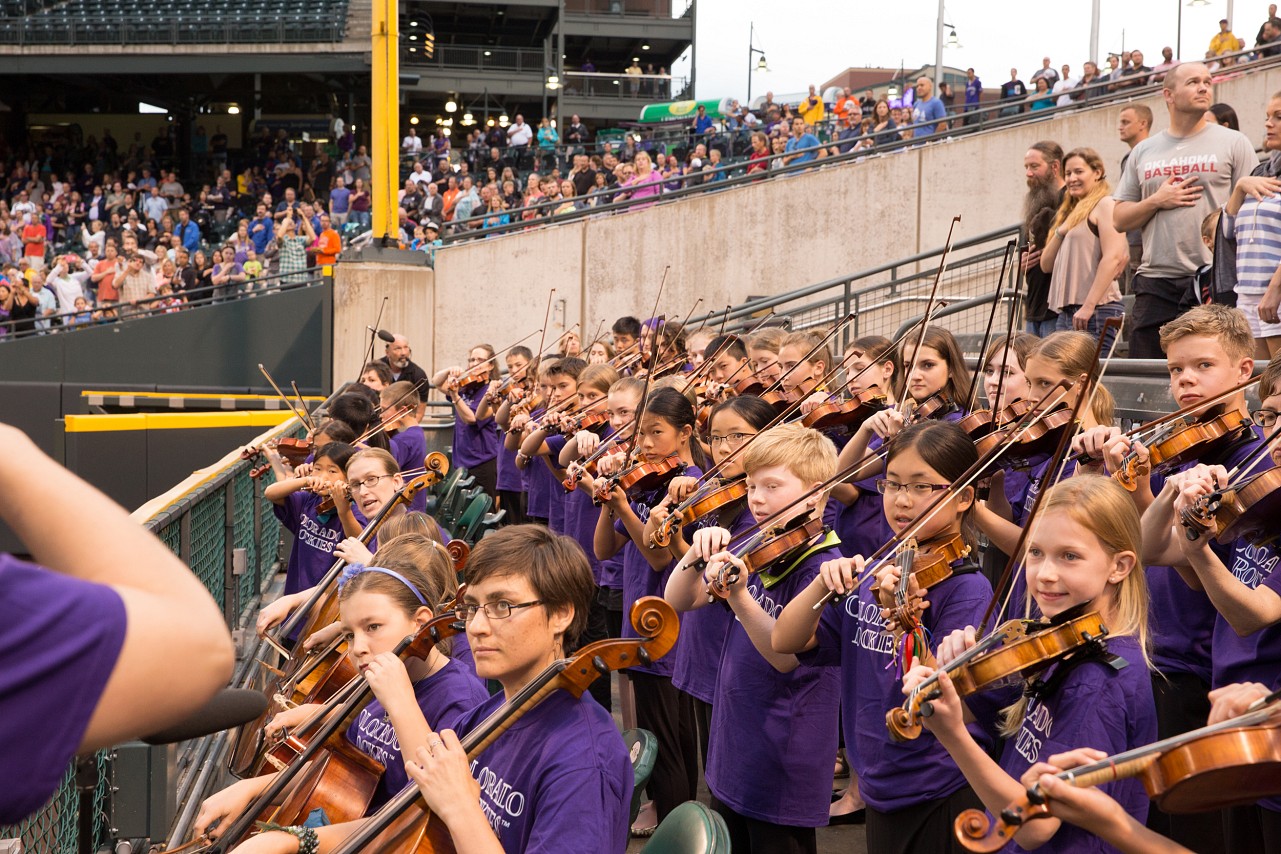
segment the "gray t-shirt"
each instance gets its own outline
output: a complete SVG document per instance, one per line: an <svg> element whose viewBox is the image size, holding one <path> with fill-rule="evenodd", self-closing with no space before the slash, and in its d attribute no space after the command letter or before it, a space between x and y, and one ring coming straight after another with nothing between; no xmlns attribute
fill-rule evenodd
<svg viewBox="0 0 1281 854"><path fill-rule="evenodd" d="M1197 205L1157 211L1142 228L1143 256L1137 273L1154 278L1177 278L1194 276L1197 270L1211 261L1210 253L1201 240L1201 222L1212 212L1226 203L1236 182L1249 174L1259 164L1254 148L1244 134L1215 124L1207 124L1202 130L1186 138L1173 137L1165 130L1138 144L1130 153L1114 196L1119 201L1137 202L1150 196L1171 176L1195 177L1204 190Z"/></svg>

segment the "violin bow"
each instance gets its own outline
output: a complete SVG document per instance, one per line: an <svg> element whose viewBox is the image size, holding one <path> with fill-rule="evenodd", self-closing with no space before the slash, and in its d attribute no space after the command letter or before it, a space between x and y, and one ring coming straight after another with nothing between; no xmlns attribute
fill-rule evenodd
<svg viewBox="0 0 1281 854"><path fill-rule="evenodd" d="M971 389L965 412L973 412L977 403L978 387L977 377L986 367L983 363L990 343L996 314L1001 303L1004 282L1012 252L1017 244L1012 238L1007 244L1003 256L1001 271L997 283L997 289L987 323L982 344L979 350L979 364L975 373L976 381L971 384ZM999 386L1003 384L1013 329L1014 312L1010 310L1006 336L1006 345L1003 349L1000 378L996 396L999 400L1000 391ZM997 403L990 401L994 408Z"/></svg>
<svg viewBox="0 0 1281 854"><path fill-rule="evenodd" d="M258 367L260 371L283 401L293 415L299 419L300 423L306 426L308 422L306 416L302 414L296 409L288 396L283 392L262 363L258 363Z"/></svg>
<svg viewBox="0 0 1281 854"><path fill-rule="evenodd" d="M912 361L905 371L902 381L902 388L894 399L901 400L905 398L910 376L914 371L925 336L928 329L931 316L931 310L936 299L942 276L945 270L947 257L951 250L955 225L961 220L961 215L956 215L952 219L944 249L941 255L938 269L926 304L925 317L920 329L917 339L917 345L914 349Z"/></svg>
<svg viewBox="0 0 1281 854"><path fill-rule="evenodd" d="M650 317L656 321L653 333L654 337L651 356L651 367L646 373L640 401L633 419L634 425L623 467L624 469L630 464L639 445L638 436L643 417L647 409L648 393L654 371L658 358L658 340L663 320L657 316L657 311L670 267L666 265L654 303L654 314Z"/></svg>
<svg viewBox="0 0 1281 854"><path fill-rule="evenodd" d="M380 307L373 326L375 333L371 336L368 348L364 351L365 355L360 372L357 377L356 382L360 382L360 376L363 375L364 366L373 360L374 344L376 337L376 330L381 329L381 319L389 297L384 295L380 304Z"/></svg>
<svg viewBox="0 0 1281 854"><path fill-rule="evenodd" d="M538 350L540 362L543 354L543 349L546 342L546 331L549 325L550 313L556 288L552 287L549 291L543 327L540 331L541 335Z"/></svg>
<svg viewBox="0 0 1281 854"><path fill-rule="evenodd" d="M297 385L296 381L291 381L291 386L294 393L297 398L301 412L304 418L304 423L307 427L309 431L313 432L317 429L315 423L307 409L306 402Z"/></svg>
<svg viewBox="0 0 1281 854"><path fill-rule="evenodd" d="M993 429L999 426L995 421L1000 409L1005 374L1008 364L1008 359L1014 334L1014 324L1017 311L1017 304L1025 276L1016 276L1014 295L1010 310L1007 316L1006 339L1006 345L1003 349L1001 367L1000 380L989 411L993 414ZM1029 244L1025 243L1019 248L1020 268L1022 268L1023 260L1029 250ZM980 359L986 354L982 353Z"/></svg>
<svg viewBox="0 0 1281 854"><path fill-rule="evenodd" d="M1046 468L1046 473L1055 472L1052 483L1042 485L1025 520L1014 548L1009 556L998 582L993 589L993 594L976 629L976 636L983 636L999 604L1003 614L1013 590L1011 579L1035 524L1037 515L1051 486L1060 479L1067 463L1067 452L1077 430L1064 430L1054 454ZM1085 379L1086 388L1078 393L1074 403L1072 423L1079 426L1080 413L1083 406L1093 402L1103 371L1103 364L1100 360L1104 341L1110 328L1116 328L1117 334L1113 339L1109 360L1114 349L1124 318L1115 317L1106 319L1099 335L1093 364ZM1003 597L1001 592L1007 585L1011 587Z"/></svg>

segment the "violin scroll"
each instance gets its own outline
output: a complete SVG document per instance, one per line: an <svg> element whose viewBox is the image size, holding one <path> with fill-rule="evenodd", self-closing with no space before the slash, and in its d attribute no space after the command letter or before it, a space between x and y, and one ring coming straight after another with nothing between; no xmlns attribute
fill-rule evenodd
<svg viewBox="0 0 1281 854"><path fill-rule="evenodd" d="M461 571L466 563L470 555L471 548L465 541L456 539L444 546L452 561L456 571Z"/></svg>
<svg viewBox="0 0 1281 854"><path fill-rule="evenodd" d="M895 707L886 714L886 725L890 735L896 742L903 742L916 739L921 735L922 727L918 719L902 707Z"/></svg>
<svg viewBox="0 0 1281 854"><path fill-rule="evenodd" d="M651 641L648 650L651 658L658 658L668 653L674 646L679 630L679 620L674 609L663 598L652 596L639 598L633 605L630 615L631 623L638 633Z"/></svg>
<svg viewBox="0 0 1281 854"><path fill-rule="evenodd" d="M992 822L984 811L976 809L966 809L956 819L954 825L954 833L959 843L969 851L988 853L1000 851L1013 837L1025 819L1049 815L1047 807L1028 804L1030 815L1023 815L1020 807L1010 807L1003 811L1001 817L996 823Z"/></svg>

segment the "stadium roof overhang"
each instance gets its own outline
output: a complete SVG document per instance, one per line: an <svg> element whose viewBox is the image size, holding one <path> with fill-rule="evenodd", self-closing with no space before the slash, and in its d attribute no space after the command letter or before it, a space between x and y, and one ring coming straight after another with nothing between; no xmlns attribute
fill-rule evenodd
<svg viewBox="0 0 1281 854"><path fill-rule="evenodd" d="M369 73L369 53L231 53L225 54L203 53L182 53L96 54L79 52L75 53L23 54L0 54L0 76L40 75L168 75L212 74Z"/></svg>

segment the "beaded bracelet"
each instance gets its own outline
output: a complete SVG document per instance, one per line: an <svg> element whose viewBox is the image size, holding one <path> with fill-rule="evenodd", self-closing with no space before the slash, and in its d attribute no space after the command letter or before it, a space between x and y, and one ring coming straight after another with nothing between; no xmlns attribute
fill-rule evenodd
<svg viewBox="0 0 1281 854"><path fill-rule="evenodd" d="M318 840L316 832L311 828L300 826L282 826L269 823L260 823L262 832L278 831L290 834L299 840L299 854L317 854L318 848Z"/></svg>

